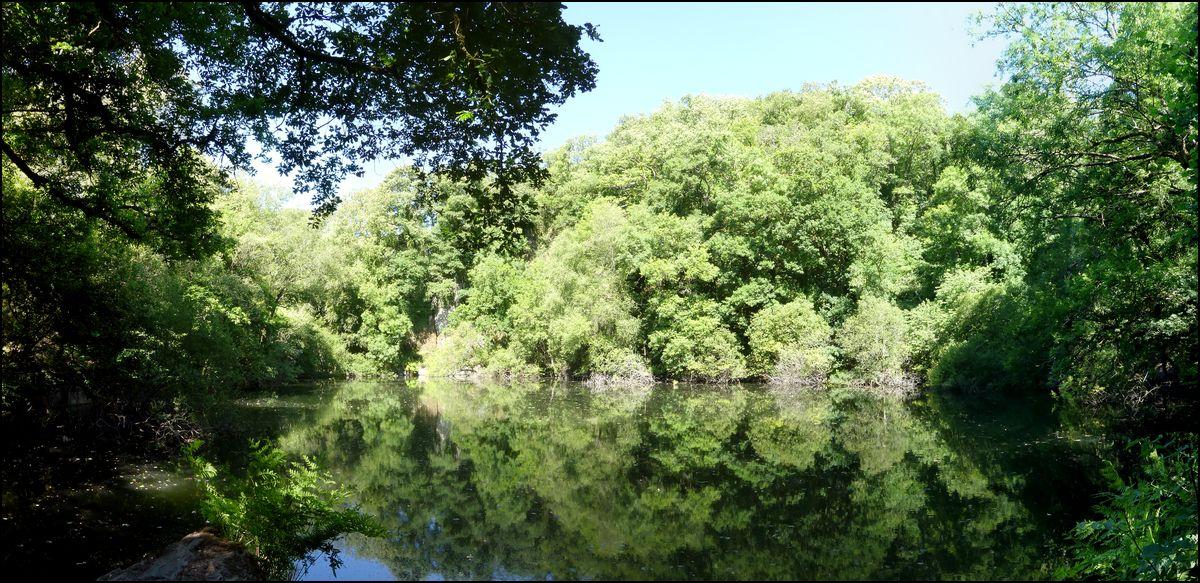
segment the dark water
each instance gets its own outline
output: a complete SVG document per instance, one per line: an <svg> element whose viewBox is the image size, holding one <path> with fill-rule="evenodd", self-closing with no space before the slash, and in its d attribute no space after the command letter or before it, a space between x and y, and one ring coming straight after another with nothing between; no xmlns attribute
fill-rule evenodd
<svg viewBox="0 0 1200 583"><path fill-rule="evenodd" d="M237 401L225 414L213 447L218 453L244 450L246 438L274 436L292 453L314 455L392 534L384 540L351 535L340 542L342 564L335 576L347 579L455 579L460 578L647 579L934 579L1045 578L1059 555L1064 532L1087 513L1099 486L1099 464L1108 447L1098 429L1041 401L982 402L967 398L931 397L909 404L865 398L849 392L785 393L753 386L724 388L661 385L647 390L594 392L576 386L490 386L348 382ZM131 530L143 533L154 513L164 516L157 524L195 521L165 501L176 499L173 485L149 498L163 501L158 510L130 514ZM323 580L335 575L319 560L303 577Z"/></svg>

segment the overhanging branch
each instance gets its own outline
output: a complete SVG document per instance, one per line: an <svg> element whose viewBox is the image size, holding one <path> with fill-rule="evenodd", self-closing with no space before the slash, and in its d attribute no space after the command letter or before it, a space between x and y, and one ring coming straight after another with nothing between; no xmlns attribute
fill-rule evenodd
<svg viewBox="0 0 1200 583"><path fill-rule="evenodd" d="M31 182L35 187L41 189L58 202L82 212L87 216L100 219L118 229L133 241L145 241L145 234L119 218L109 209L100 205L92 204L69 194L51 179L44 176L37 172L5 141L0 140L4 154Z"/></svg>

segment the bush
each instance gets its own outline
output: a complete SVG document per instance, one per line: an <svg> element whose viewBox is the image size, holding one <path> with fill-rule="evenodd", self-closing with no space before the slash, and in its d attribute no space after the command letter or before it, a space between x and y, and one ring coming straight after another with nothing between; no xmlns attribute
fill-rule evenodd
<svg viewBox="0 0 1200 583"><path fill-rule="evenodd" d="M807 384L823 382L830 372L833 362L831 342L832 330L822 317L816 313L810 300L803 298L785 304L777 304L766 307L753 316L748 332L752 371L758 374L769 373L770 381L782 383L797 382Z"/></svg>
<svg viewBox="0 0 1200 583"><path fill-rule="evenodd" d="M906 374L910 359L911 348L908 341L908 324L904 311L888 301L872 297L860 299L857 311L845 320L837 336L837 342L847 362L849 374L853 382L872 386L886 386L898 382L904 385L913 384Z"/></svg>
<svg viewBox="0 0 1200 583"><path fill-rule="evenodd" d="M781 352L775 365L767 376L768 382L773 385L818 388L824 386L831 370L832 358L828 350L820 350L787 348Z"/></svg>
<svg viewBox="0 0 1200 583"><path fill-rule="evenodd" d="M997 281L989 268L957 269L947 273L938 288L936 300L919 306L913 313L918 324L917 358L930 386L952 388L972 392L993 392L1026 389L1043 384L1044 374L1037 365L1049 348L1037 333L1038 329L1057 328L1056 324L1033 306L1025 288L1021 283Z"/></svg>
<svg viewBox="0 0 1200 583"><path fill-rule="evenodd" d="M298 308L285 308L280 310L284 323L279 332L281 370L283 378L306 379L316 379L342 375L346 372L346 365L354 361L346 350L342 339L323 325L321 321L305 307Z"/></svg>
<svg viewBox="0 0 1200 583"><path fill-rule="evenodd" d="M651 349L657 352L662 368L672 378L703 381L722 382L743 378L746 374L745 363L736 336L715 316L716 306L712 300L671 297L657 308L658 326L649 336L648 343Z"/></svg>
<svg viewBox="0 0 1200 583"><path fill-rule="evenodd" d="M301 462L289 462L283 451L266 442L251 442L251 460L244 477L239 478L220 471L197 453L204 442L196 439L183 447L183 459L195 475L202 492L201 512L225 537L244 546L261 559L274 577L286 579L293 575L295 562L302 559L311 564L313 551L324 552L328 557L332 568L339 564L332 540L343 533L357 532L370 536L383 536L383 529L374 519L362 513L355 507L346 507L348 495L344 490L331 488L334 483L328 474L319 470L312 460L306 457Z"/></svg>
<svg viewBox="0 0 1200 583"><path fill-rule="evenodd" d="M654 380L653 374L643 358L633 353L607 355L596 365L595 370L587 380L588 385L595 388L610 386L617 387L641 387L653 384Z"/></svg>
<svg viewBox="0 0 1200 583"><path fill-rule="evenodd" d="M597 371L597 367L609 354L631 352L635 348L640 322L633 314L634 306L626 285L631 242L629 222L626 211L610 201L601 200L588 205L582 221L552 241L547 248L530 262L527 270L528 284L520 293L514 311L514 336L523 353L549 373L560 378L584 376Z"/></svg>
<svg viewBox="0 0 1200 583"><path fill-rule="evenodd" d="M445 330L435 343L430 343L423 349L422 358L427 376L434 378L454 378L473 374L483 366L483 357L485 352L486 340L470 322L455 325Z"/></svg>
<svg viewBox="0 0 1200 583"><path fill-rule="evenodd" d="M1106 470L1114 488L1096 508L1102 519L1078 523L1073 532L1071 544L1071 564L1056 571L1057 578L1072 579L1097 577L1118 580L1195 580L1197 572L1197 448L1194 435L1184 438L1165 438L1136 440L1127 445L1127 450L1138 452L1138 464L1128 481L1122 479L1111 465Z"/></svg>

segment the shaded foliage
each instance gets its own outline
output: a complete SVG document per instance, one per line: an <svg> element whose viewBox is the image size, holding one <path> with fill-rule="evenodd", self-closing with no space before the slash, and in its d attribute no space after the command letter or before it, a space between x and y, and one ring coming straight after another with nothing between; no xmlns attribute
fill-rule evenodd
<svg viewBox="0 0 1200 583"><path fill-rule="evenodd" d="M319 214L337 208L336 186L346 173L362 173L362 161L411 156L422 168L477 182L490 175L504 193L514 184L544 176L532 143L553 117L548 108L594 86L596 66L578 46L584 35L598 40L594 27L566 25L558 4L286 3L231 2L200 4L86 3L29 3L4 2L4 156L55 203L79 210L167 253L193 256L213 250L211 201L230 170L250 170L253 158L276 152L282 174L294 173L298 189L312 192Z"/></svg>
<svg viewBox="0 0 1200 583"><path fill-rule="evenodd" d="M1132 471L1124 479L1111 464L1106 468L1112 490L1097 507L1101 519L1081 522L1072 533L1072 563L1056 572L1057 577L1071 579L1094 577L1115 580L1189 580L1195 578L1197 566L1197 457L1195 435L1180 435L1167 438L1134 440L1125 446L1135 457Z"/></svg>

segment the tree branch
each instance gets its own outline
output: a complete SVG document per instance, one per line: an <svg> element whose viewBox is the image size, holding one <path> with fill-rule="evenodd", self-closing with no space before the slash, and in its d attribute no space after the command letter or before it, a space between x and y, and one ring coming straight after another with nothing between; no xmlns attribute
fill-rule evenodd
<svg viewBox="0 0 1200 583"><path fill-rule="evenodd" d="M358 71L381 73L389 73L386 69L353 59L330 54L304 46L289 32L284 24L262 10L258 2L244 0L240 3L249 19L262 30L302 57L321 62L345 66Z"/></svg>
<svg viewBox="0 0 1200 583"><path fill-rule="evenodd" d="M87 216L98 218L118 229L132 240L139 241L145 241L145 234L120 219L109 209L93 204L89 204L84 200L71 196L52 180L38 173L4 141L0 140L4 154L31 182L36 188L40 188L61 203L82 212Z"/></svg>

